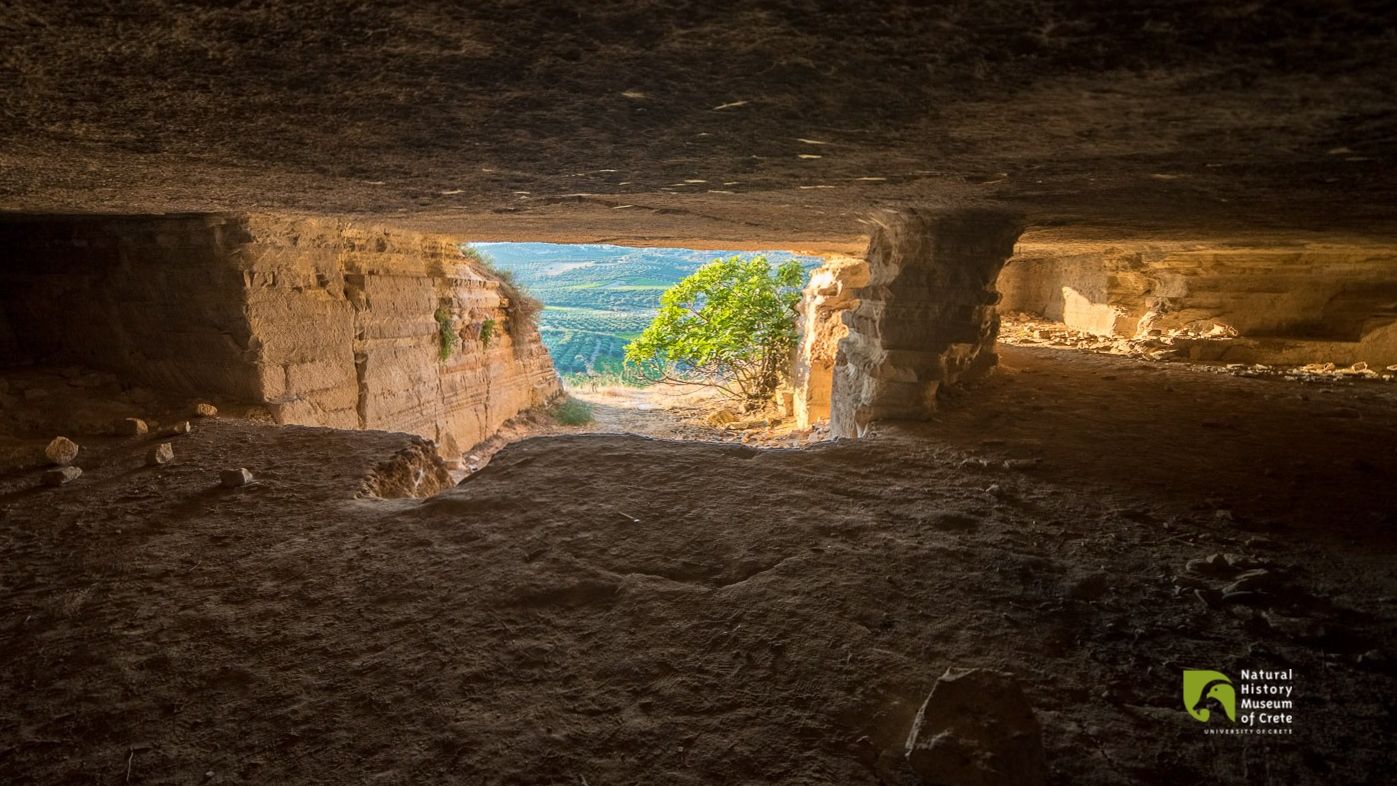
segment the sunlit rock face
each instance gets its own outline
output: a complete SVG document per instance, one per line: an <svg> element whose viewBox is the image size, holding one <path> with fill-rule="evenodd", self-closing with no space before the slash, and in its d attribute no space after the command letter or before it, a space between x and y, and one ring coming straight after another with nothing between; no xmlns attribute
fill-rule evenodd
<svg viewBox="0 0 1397 786"><path fill-rule="evenodd" d="M996 278L1023 228L1020 218L1007 213L984 210L908 210L881 218L868 248L869 283L858 292L859 305L843 315L849 333L840 343L831 392L831 432L837 436L857 436L868 423L877 420L925 419L935 408L937 393L943 385L953 385L983 373L995 364L994 344L998 329Z"/></svg>
<svg viewBox="0 0 1397 786"><path fill-rule="evenodd" d="M1270 363L1365 362L1375 366L1397 363L1397 253L1384 246L1279 244L1271 247L1180 244L1124 245L1090 250L1024 246L1007 264L999 279L1002 312L1024 312L1062 322L1073 328L1106 336L1137 337L1156 331L1213 331L1228 338L1195 347L1196 359Z"/></svg>
<svg viewBox="0 0 1397 786"><path fill-rule="evenodd" d="M264 405L280 423L403 431L432 438L445 454L457 453L492 434L506 419L557 394L558 382L536 332L497 275L462 255L453 239L379 229L342 221L239 215L201 215L174 217L19 217L0 222L0 239L11 259L0 272L0 363L74 363L110 371L127 381L167 391Z"/></svg>
<svg viewBox="0 0 1397 786"><path fill-rule="evenodd" d="M812 272L800 304L799 339L792 374L792 385L794 389L794 411L798 428L808 428L814 423L828 419L830 414L830 396L839 343L849 332L843 320L843 313L857 305L857 291L869 283L869 267L865 260L849 257L834 257Z"/></svg>

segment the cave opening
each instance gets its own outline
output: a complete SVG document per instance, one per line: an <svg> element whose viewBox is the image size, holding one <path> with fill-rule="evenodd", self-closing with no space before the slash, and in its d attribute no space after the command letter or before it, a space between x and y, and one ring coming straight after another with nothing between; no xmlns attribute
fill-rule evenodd
<svg viewBox="0 0 1397 786"><path fill-rule="evenodd" d="M584 426L588 431L634 433L661 438L730 441L759 446L797 446L821 437L806 420L797 425L795 391L787 371L786 348L781 351L780 388L758 399L748 399L732 384L731 373L709 377L682 366L656 375L626 361L626 348L655 320L663 294L709 263L736 258L747 262L763 258L773 269L790 262L800 267L800 281L786 290L792 305L784 314L794 327L799 296L810 273L824 265L826 258L782 250L737 250L496 241L469 243L468 248L504 273L541 306L536 321L541 340L551 357L570 401L552 409L560 425ZM733 304L738 311L751 306L740 300ZM756 333L738 341L758 341ZM701 311L702 299L690 304Z"/></svg>

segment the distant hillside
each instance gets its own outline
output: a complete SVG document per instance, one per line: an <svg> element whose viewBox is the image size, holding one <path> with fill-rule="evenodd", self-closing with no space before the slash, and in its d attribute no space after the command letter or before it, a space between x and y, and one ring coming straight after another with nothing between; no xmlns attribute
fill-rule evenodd
<svg viewBox="0 0 1397 786"><path fill-rule="evenodd" d="M620 372L625 344L648 325L665 290L714 258L739 253L744 256L764 255L774 263L797 258L808 270L819 265L822 259L777 251L759 252L703 251L673 248L630 248L608 245L580 245L537 243L476 243L470 245L490 259L496 267L512 272L518 284L546 305L538 327L558 370L566 376L615 374Z"/></svg>

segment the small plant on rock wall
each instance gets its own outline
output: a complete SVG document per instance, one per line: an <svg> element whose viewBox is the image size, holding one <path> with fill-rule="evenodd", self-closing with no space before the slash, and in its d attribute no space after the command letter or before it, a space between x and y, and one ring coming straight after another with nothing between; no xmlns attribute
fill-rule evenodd
<svg viewBox="0 0 1397 786"><path fill-rule="evenodd" d="M459 338L453 328L451 316L447 308L439 308L434 316L438 326L439 358L444 361L450 358L456 347Z"/></svg>
<svg viewBox="0 0 1397 786"><path fill-rule="evenodd" d="M484 347L488 348L493 338L496 328L496 321L492 318L488 318L481 323L479 337Z"/></svg>

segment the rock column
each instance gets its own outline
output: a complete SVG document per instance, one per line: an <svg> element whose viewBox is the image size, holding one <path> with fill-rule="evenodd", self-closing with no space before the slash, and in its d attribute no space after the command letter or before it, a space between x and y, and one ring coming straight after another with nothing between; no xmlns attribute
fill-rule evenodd
<svg viewBox="0 0 1397 786"><path fill-rule="evenodd" d="M849 334L841 341L835 368L831 399L831 432L838 437L858 437L869 422L880 420L925 420L935 408L937 394L943 385L954 385L987 372L996 363L994 344L998 330L996 279L1023 228L1018 216L987 210L963 209L955 210L908 210L880 220L868 247L869 283L858 293L859 306L843 315Z"/></svg>

